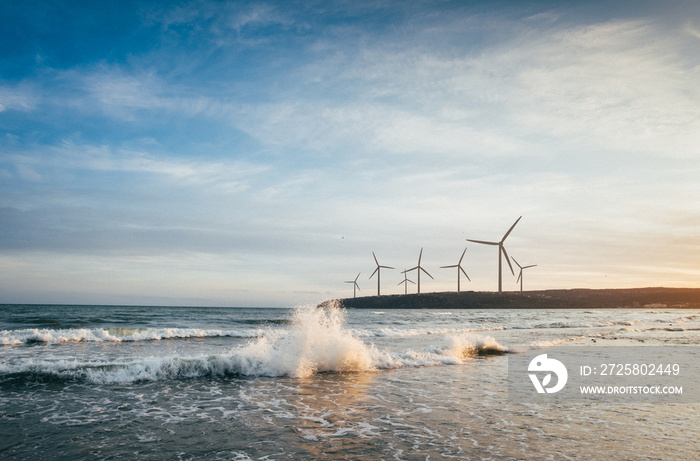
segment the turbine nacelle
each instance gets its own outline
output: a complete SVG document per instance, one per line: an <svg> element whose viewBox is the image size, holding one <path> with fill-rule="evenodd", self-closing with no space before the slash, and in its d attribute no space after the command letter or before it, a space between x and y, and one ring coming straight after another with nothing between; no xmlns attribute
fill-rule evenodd
<svg viewBox="0 0 700 461"><path fill-rule="evenodd" d="M357 281L360 275L360 273L358 273L358 274L354 280L352 281L346 281L343 283L351 283L353 284L354 294L353 298L354 297L356 296L356 290L360 290L361 291Z"/></svg>
<svg viewBox="0 0 700 461"><path fill-rule="evenodd" d="M401 272L405 274L414 270L416 270L418 275L417 278L418 281L417 286L418 290L418 294L420 294L420 275L421 271L425 273L427 275L432 279L434 280L433 276L426 271L421 265L422 254L423 248L421 248L419 256L418 265L410 269Z"/></svg>
<svg viewBox="0 0 700 461"><path fill-rule="evenodd" d="M523 271L528 268L535 267L538 265L534 265L522 266L514 259L516 258L512 258L513 260L519 268L520 269L518 277L515 284L520 283L521 287L521 293L523 290L523 282L522 284L523 278Z"/></svg>
<svg viewBox="0 0 700 461"><path fill-rule="evenodd" d="M378 286L378 296L380 296L380 275L381 277L380 269L384 268L387 269L394 269L393 267L387 266L383 266L379 264L376 256L374 252L372 252L376 265L377 266L374 272L370 275L369 279L370 279L376 274L377 274Z"/></svg>
<svg viewBox="0 0 700 461"><path fill-rule="evenodd" d="M397 285L405 284L405 294L407 294L407 289L408 283L410 283L414 284L416 283L409 279L407 277L406 271L401 272L404 273L404 280L398 283Z"/></svg>
<svg viewBox="0 0 700 461"><path fill-rule="evenodd" d="M457 273L458 271L458 292L462 291L461 290L460 276L460 272L464 274L467 278L470 282L471 281L468 275L464 269L461 265L462 262L467 250L467 248L465 248L459 260L458 264L455 265L441 266L441 268L458 268Z"/></svg>
<svg viewBox="0 0 700 461"><path fill-rule="evenodd" d="M505 241L522 217L521 215L515 222L504 235L499 242L488 241L467 239L468 241L480 244L496 246L500 247L499 248L499 270L498 274L499 278L498 280L499 284L499 292L502 292L502 272L501 265L502 267L501 259L502 261L501 255L505 256L505 259L510 269L512 274L514 275L514 271L510 259L504 246Z"/></svg>

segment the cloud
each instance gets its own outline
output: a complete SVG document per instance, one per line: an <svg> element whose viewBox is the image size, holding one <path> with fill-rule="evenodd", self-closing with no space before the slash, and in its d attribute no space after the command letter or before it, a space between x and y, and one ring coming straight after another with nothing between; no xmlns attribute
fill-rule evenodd
<svg viewBox="0 0 700 461"><path fill-rule="evenodd" d="M689 23L687 23L685 28L685 32L695 38L696 38L700 39L700 30L697 29L693 24Z"/></svg>
<svg viewBox="0 0 700 461"><path fill-rule="evenodd" d="M139 174L148 174L166 177L183 185L205 186L209 184L215 184L230 190L233 184L240 183L240 188L246 188L245 181L259 176L269 170L269 166L263 164L234 159L180 159L154 155L147 152L118 148L106 145L90 145L78 144L68 139L57 146L37 146L27 152L4 155L0 162L11 165L26 179L37 180L41 178L41 171L46 172L48 177L62 171L72 172L85 171L124 172Z"/></svg>
<svg viewBox="0 0 700 461"><path fill-rule="evenodd" d="M296 75L306 91L278 92L276 102L248 107L234 123L257 139L279 145L287 143L311 151L355 149L361 151L439 155L541 155L545 141L557 140L560 145L593 151L640 152L683 158L693 156L700 137L700 122L695 115L700 96L693 62L681 55L678 41L647 21L616 21L589 25L548 27L540 31L536 25L511 25L520 32L510 41L460 54L443 54L411 43L405 47L385 37L356 50L346 48L328 58L323 54L297 68ZM337 97L323 96L334 91Z"/></svg>
<svg viewBox="0 0 700 461"><path fill-rule="evenodd" d="M178 84L171 84L151 72L146 71L128 72L120 67L108 66L100 66L92 71L77 73L73 69L60 76L60 80L72 82L85 91L79 93L71 102L86 113L94 112L95 106L106 116L133 122L144 122L157 113L170 117L183 117L190 118L199 116L214 117L225 115L230 109L225 104L200 93L188 97L195 89L184 87Z"/></svg>
<svg viewBox="0 0 700 461"><path fill-rule="evenodd" d="M26 84L19 84L21 85L10 86L6 85L4 86L0 85L0 112L4 112L9 110L30 111L34 109L37 102L37 98L33 90Z"/></svg>
<svg viewBox="0 0 700 461"><path fill-rule="evenodd" d="M694 147L700 139L700 121L693 115L700 96L691 67L677 52L678 47L673 38L664 36L650 24L631 20L568 29L539 38L532 43L504 51L506 58L515 62L518 69L516 91L504 93L514 96L515 112L522 127L561 137L574 137L579 143L588 140L602 149L625 152L650 152L658 155L686 157L693 155Z"/></svg>
<svg viewBox="0 0 700 461"><path fill-rule="evenodd" d="M240 34L245 27L252 27L256 28L264 26L277 25L281 25L287 27L293 26L296 22L286 14L282 12L279 8L270 4L260 3L243 6L244 7L230 15L227 22L229 26Z"/></svg>
<svg viewBox="0 0 700 461"><path fill-rule="evenodd" d="M434 267L455 262L469 238L498 238L520 214L525 216L509 240L508 251L520 261L540 265L528 281L533 288L657 280L650 267L681 267L685 272L664 275L668 281L690 280L697 255L683 247L692 242L699 189L693 186L700 169L695 154L700 128L696 109L700 102L692 29L672 32L656 20L573 20L560 8L556 14L481 13L470 7L442 10L430 2L396 12L390 6L317 4L301 10L283 5L195 2L150 13L146 45L130 50L129 58L97 60L66 69L46 69L21 84L0 87L6 131L0 156L0 215L3 277L25 260L24 275L38 272L28 291L55 277L54 292L89 275L99 288L112 292L100 267L145 297L150 284L136 280L149 273L159 297L171 292L192 300L206 290L234 298L245 288L260 299L283 299L295 290L316 301L329 289L342 295L343 280L373 271L371 250L389 265L412 267L420 247L425 247L424 262ZM470 248L467 254L474 289L495 289L496 255L487 248ZM446 274L429 289L452 289L454 279ZM75 267L66 277L57 275L65 267ZM21 127L10 118L21 114ZM617 270L615 281L603 280Z"/></svg>
<svg viewBox="0 0 700 461"><path fill-rule="evenodd" d="M437 155L541 155L542 150L533 139L548 137L570 145L630 152L646 152L687 158L700 138L695 108L700 96L691 62L684 61L675 38L664 34L652 22L620 21L578 26L548 24L542 30L539 19L518 23L499 23L498 28L511 28L511 40L488 46L464 47L461 52L443 52L420 42L423 31L404 44L401 38L411 31L409 23L393 35L383 32L354 49L354 43L337 46L330 55L309 41L301 59L288 71L288 79L266 89L254 85L253 104L234 90L215 96L206 87L193 87L145 69L134 72L115 66L101 66L88 73L64 77L80 83L87 91L79 102L87 113L97 104L104 114L132 122L144 122L156 115L210 120L242 130L263 145L316 155L326 152L359 151ZM251 8L250 12L237 12L239 25L273 21L271 10ZM213 71L217 64L201 61ZM472 23L473 32L480 30Z"/></svg>

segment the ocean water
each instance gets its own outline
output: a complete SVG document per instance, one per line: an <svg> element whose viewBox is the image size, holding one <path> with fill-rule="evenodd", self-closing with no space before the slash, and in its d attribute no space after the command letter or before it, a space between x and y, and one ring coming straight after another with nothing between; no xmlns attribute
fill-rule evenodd
<svg viewBox="0 0 700 461"><path fill-rule="evenodd" d="M305 459L391 460L414 459L697 459L700 452L700 404L610 404L603 401L580 404L541 405L533 401L508 401L508 355L524 349L570 344L610 347L617 345L700 345L700 312L653 307L631 310L394 310L386 312L313 308L264 309L102 306L0 305L0 459L300 460Z"/></svg>

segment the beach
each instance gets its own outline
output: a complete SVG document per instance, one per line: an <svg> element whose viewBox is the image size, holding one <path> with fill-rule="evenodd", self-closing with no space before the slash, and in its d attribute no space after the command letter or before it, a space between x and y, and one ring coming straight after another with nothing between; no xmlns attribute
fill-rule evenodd
<svg viewBox="0 0 700 461"><path fill-rule="evenodd" d="M700 449L700 403L610 403L604 400L547 405L533 400L514 401L508 397L508 357L530 348L545 352L556 347L697 347L700 342L700 315L697 310L653 308L634 309L506 310L413 310L321 309L311 306L288 309L186 308L182 307L0 305L0 456L4 459L230 459L243 460L354 459L695 459Z"/></svg>

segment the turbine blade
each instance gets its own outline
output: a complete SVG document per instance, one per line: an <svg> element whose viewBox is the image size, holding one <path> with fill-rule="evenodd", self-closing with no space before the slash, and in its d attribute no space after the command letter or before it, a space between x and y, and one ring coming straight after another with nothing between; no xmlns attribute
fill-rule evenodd
<svg viewBox="0 0 700 461"><path fill-rule="evenodd" d="M389 269L395 269L394 267L386 266L380 266L378 267Z"/></svg>
<svg viewBox="0 0 700 461"><path fill-rule="evenodd" d="M464 269L460 266L460 269L462 272L466 277L469 281L471 281L468 275Z"/></svg>
<svg viewBox="0 0 700 461"><path fill-rule="evenodd" d="M369 278L370 280L374 275L374 274L378 272L380 268L378 265L377 268L375 270Z"/></svg>
<svg viewBox="0 0 700 461"><path fill-rule="evenodd" d="M524 269L523 268L517 261L514 257L512 258L511 258L516 264L520 269Z"/></svg>
<svg viewBox="0 0 700 461"><path fill-rule="evenodd" d="M504 236L501 241L502 243L506 239L513 229L515 227L522 217L521 215L515 222Z"/></svg>
<svg viewBox="0 0 700 461"><path fill-rule="evenodd" d="M440 266L440 268L450 268L459 267L459 265L451 265L447 266Z"/></svg>
<svg viewBox="0 0 700 461"><path fill-rule="evenodd" d="M423 248L421 248L419 256L418 264L420 267L420 264L422 256Z"/></svg>
<svg viewBox="0 0 700 461"><path fill-rule="evenodd" d="M461 264L462 261L464 257L467 250L467 248L465 248L459 260L458 266L460 264Z"/></svg>
<svg viewBox="0 0 700 461"><path fill-rule="evenodd" d="M409 282L413 284L417 284L411 280L406 280Z"/></svg>
<svg viewBox="0 0 700 461"><path fill-rule="evenodd" d="M468 241L481 244L492 245L499 245L499 242L495 242L485 241L475 240L467 239L467 241Z"/></svg>
<svg viewBox="0 0 700 461"><path fill-rule="evenodd" d="M358 274L355 279L355 283L357 281L361 274L362 273L358 273Z"/></svg>
<svg viewBox="0 0 700 461"><path fill-rule="evenodd" d="M379 266L379 265L378 261L374 252L372 252L376 265Z"/></svg>
<svg viewBox="0 0 700 461"><path fill-rule="evenodd" d="M405 273L418 269L419 266L415 266L417 267L414 267L410 269L405 270L401 273Z"/></svg>
<svg viewBox="0 0 700 461"><path fill-rule="evenodd" d="M516 284L521 280L522 276L522 270L521 270L518 277L516 281Z"/></svg>
<svg viewBox="0 0 700 461"><path fill-rule="evenodd" d="M538 266L536 265L530 265L523 267L523 269L534 267Z"/></svg>
<svg viewBox="0 0 700 461"><path fill-rule="evenodd" d="M432 279L434 280L434 279L426 270L421 267L419 269L421 270L426 274Z"/></svg>
<svg viewBox="0 0 700 461"><path fill-rule="evenodd" d="M510 260L504 246L502 244L500 247L504 255L507 262L512 273L512 275L514 275L514 271L510 262Z"/></svg>
<svg viewBox="0 0 700 461"><path fill-rule="evenodd" d="M356 288L361 291L361 290L358 284L356 282L355 284Z"/></svg>

